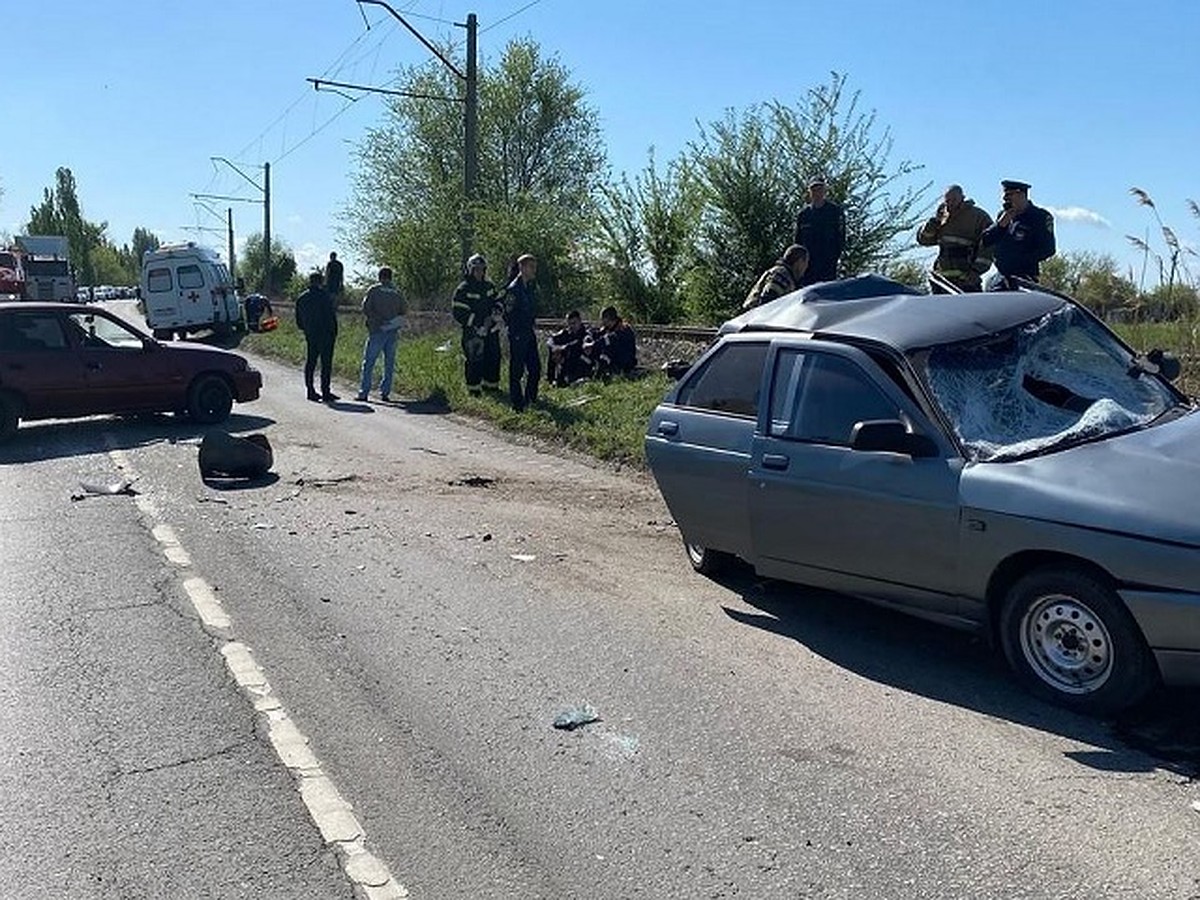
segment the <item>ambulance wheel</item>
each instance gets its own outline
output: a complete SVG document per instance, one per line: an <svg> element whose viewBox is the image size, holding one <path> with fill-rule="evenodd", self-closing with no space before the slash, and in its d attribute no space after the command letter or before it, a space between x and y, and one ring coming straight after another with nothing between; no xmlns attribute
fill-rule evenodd
<svg viewBox="0 0 1200 900"><path fill-rule="evenodd" d="M228 419L233 403L233 396L229 384L220 376L209 374L200 376L191 386L188 395L188 404L187 409L190 419L201 424L214 424Z"/></svg>

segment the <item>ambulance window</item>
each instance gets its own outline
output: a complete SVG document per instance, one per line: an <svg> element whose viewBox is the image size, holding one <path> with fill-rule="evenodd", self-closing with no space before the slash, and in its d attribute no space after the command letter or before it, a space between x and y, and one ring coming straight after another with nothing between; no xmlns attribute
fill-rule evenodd
<svg viewBox="0 0 1200 900"><path fill-rule="evenodd" d="M177 274L180 289L192 289L201 288L205 285L199 266L193 265L186 265L178 267Z"/></svg>
<svg viewBox="0 0 1200 900"><path fill-rule="evenodd" d="M172 278L170 268L151 268L147 274L147 285L149 293L155 293L164 292L172 290Z"/></svg>

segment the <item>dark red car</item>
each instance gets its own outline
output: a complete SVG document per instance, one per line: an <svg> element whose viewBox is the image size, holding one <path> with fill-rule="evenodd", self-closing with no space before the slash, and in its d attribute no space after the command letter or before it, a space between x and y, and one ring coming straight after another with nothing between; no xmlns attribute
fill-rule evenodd
<svg viewBox="0 0 1200 900"><path fill-rule="evenodd" d="M63 303L0 302L0 440L13 436L21 419L67 418L92 415L161 412L185 413L198 423L211 424L227 419L234 401L247 402L260 397L262 375L238 354L202 345L159 342L103 309Z"/></svg>

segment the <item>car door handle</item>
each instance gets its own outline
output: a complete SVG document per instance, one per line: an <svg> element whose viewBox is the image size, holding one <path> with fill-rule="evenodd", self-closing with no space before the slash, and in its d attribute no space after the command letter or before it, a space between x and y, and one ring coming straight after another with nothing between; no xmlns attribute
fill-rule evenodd
<svg viewBox="0 0 1200 900"><path fill-rule="evenodd" d="M658 431L661 435L670 436L678 435L679 428L678 423L671 421L661 421L658 425Z"/></svg>
<svg viewBox="0 0 1200 900"><path fill-rule="evenodd" d="M790 461L789 457L779 454L764 454L762 461L763 468L777 470L785 470L788 468Z"/></svg>

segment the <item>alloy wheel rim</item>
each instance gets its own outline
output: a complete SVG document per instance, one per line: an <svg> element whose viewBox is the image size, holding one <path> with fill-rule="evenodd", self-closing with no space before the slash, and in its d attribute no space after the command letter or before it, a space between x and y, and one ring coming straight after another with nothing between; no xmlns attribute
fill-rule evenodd
<svg viewBox="0 0 1200 900"><path fill-rule="evenodd" d="M1113 649L1111 637L1101 618L1077 598L1062 594L1052 594L1038 598L1027 610L1021 620L1020 631L1021 648L1027 661L1040 679L1056 689L1068 694L1081 695L1094 692L1106 683L1112 673Z"/></svg>

